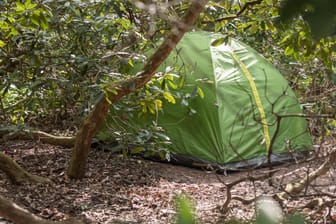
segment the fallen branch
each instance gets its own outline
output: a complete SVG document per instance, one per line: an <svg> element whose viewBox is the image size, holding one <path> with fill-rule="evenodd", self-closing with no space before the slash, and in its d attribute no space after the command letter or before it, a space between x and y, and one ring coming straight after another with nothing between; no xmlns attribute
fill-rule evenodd
<svg viewBox="0 0 336 224"><path fill-rule="evenodd" d="M327 173L332 165L336 160L336 150L329 155L328 160L323 163L319 168L312 172L308 174L305 178L298 182L294 183L287 184L283 192L278 193L273 195L273 198L282 201L287 199L291 196L299 194L308 185L317 178ZM252 176L247 176L239 179L228 184L224 183L227 188L226 191L226 199L224 203L221 208L224 213L228 211L228 207L232 199L233 200L237 200L245 204L249 204L255 201L255 198L251 199L246 199L236 196L232 196L231 189L236 185L240 183L245 181L249 181L253 182L259 180L264 180L269 178L277 171L273 170L272 172L262 175L254 177ZM222 182L223 184L222 180L218 179Z"/></svg>
<svg viewBox="0 0 336 224"><path fill-rule="evenodd" d="M309 184L320 176L324 175L328 172L330 168L336 161L336 150L334 150L334 151L330 153L329 158L318 168L314 171L310 173L304 178L301 181L294 183L287 184L283 192L276 194L275 196L282 200L288 199L290 196L298 194Z"/></svg>
<svg viewBox="0 0 336 224"><path fill-rule="evenodd" d="M221 183L222 182L226 187L226 199L224 203L221 207L221 211L222 211L224 215L228 210L231 200L237 200L241 202L246 205L247 204L249 204L255 201L255 198L251 199L246 199L236 196L232 196L231 189L238 184L242 182L249 181L253 182L255 181L264 180L275 174L277 171L278 170L273 170L269 173L257 176L251 176L249 175L227 184L222 181L217 175L217 177Z"/></svg>
<svg viewBox="0 0 336 224"><path fill-rule="evenodd" d="M75 141L75 137L58 136L52 135L42 131L26 129L22 129L10 127L6 128L1 128L0 133L0 137L3 137L0 139L0 143L6 141L19 139L24 140L32 140L41 142L49 144L63 146L69 148L74 146Z"/></svg>
<svg viewBox="0 0 336 224"><path fill-rule="evenodd" d="M76 224L81 224L84 223L78 220L69 220L62 222L58 222L46 220L39 217L33 214L22 208L16 204L0 196L0 216L5 218L15 223L16 224L64 224L71 224L69 223Z"/></svg>
<svg viewBox="0 0 336 224"><path fill-rule="evenodd" d="M310 184L319 177L327 173L331 167L336 161L336 149L329 154L329 156L326 161L318 168L314 171L307 174L305 178L301 179L299 182L287 184L283 192L271 195L271 197L280 203L285 200L292 196L296 195L300 193ZM256 201L259 196L254 198L249 199L245 199L241 197L232 195L231 191L233 187L242 182L249 181L253 182L256 181L265 180L272 177L278 170L273 170L268 173L258 176L249 176L251 175L246 176L227 184L217 176L218 180L223 183L226 187L226 198L222 206L221 205L221 210L224 214L228 212L231 201L235 200L239 201L245 205L251 204ZM318 200L315 200L310 203L304 206L312 206L319 205ZM334 199L335 195L328 195L333 197Z"/></svg>

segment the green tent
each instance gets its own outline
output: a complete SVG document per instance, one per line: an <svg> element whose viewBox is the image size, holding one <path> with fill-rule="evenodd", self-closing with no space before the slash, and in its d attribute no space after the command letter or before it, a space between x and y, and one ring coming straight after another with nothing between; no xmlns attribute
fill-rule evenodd
<svg viewBox="0 0 336 224"><path fill-rule="evenodd" d="M273 161L284 160L312 149L312 139L307 130L307 123L305 119L294 115L302 113L297 99L287 82L275 67L262 56L249 46L231 38L227 40L219 34L204 32L192 32L186 34L177 46L175 50L164 63L159 71L163 71L169 66L180 66L181 71L185 71L185 84L181 91L192 96L197 88L204 97L195 97L191 99L188 106L181 106L181 99L174 104L167 103L162 111L158 113L157 123L166 130L172 144L170 149L174 158L182 158L214 164L239 167L247 165L261 164L266 162L268 157ZM133 120L128 121L146 125L144 119L134 116ZM190 113L192 109L196 113ZM111 113L116 114L112 109Z"/></svg>

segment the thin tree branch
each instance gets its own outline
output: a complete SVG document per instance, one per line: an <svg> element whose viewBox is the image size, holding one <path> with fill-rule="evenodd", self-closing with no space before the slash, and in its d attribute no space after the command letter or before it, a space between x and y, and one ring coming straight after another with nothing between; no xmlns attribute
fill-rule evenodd
<svg viewBox="0 0 336 224"><path fill-rule="evenodd" d="M247 2L242 6L241 6L240 10L234 15L225 16L214 20L209 21L205 21L202 23L216 22L220 22L229 20L233 20L233 19L237 18L243 14L244 12L245 11L252 6L259 4L263 1L261 0L257 0L253 1Z"/></svg>
<svg viewBox="0 0 336 224"><path fill-rule="evenodd" d="M232 199L233 200L237 200L245 204L247 204L252 203L255 199L256 198L248 199L244 199L240 197L236 196L232 196L232 195L231 191L233 187L242 182L248 181L252 182L262 180L268 179L271 176L275 174L278 170L272 170L272 171L266 174L261 175L257 176L251 176L249 175L238 179L234 181L227 184L222 180L220 179L218 175L217 174L217 179L226 186L226 199L222 206L221 207L221 211L225 214L228 210L229 205Z"/></svg>

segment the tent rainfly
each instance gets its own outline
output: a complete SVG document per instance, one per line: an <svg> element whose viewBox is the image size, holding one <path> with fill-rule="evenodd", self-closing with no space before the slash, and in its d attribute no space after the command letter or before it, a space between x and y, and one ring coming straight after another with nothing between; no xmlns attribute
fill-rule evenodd
<svg viewBox="0 0 336 224"><path fill-rule="evenodd" d="M177 46L175 50L163 64L159 70L164 72L167 66L179 66L181 72L185 72L185 83L183 88L178 90L186 94L195 92L195 87L200 88L204 94L204 97L195 97L189 101L189 106L181 106L181 100L177 100L175 104L167 103L162 111L158 113L157 123L165 129L171 142L172 158L182 163L190 161L214 164L228 168L233 168L279 162L304 154L312 149L312 139L308 132L306 119L297 115L303 113L295 95L284 78L276 68L262 56L249 46L231 38L225 41L223 36L219 34L206 32L191 32L186 34ZM135 115L129 117L129 122L145 126L147 120ZM111 112L112 116L117 116L117 112L112 108ZM190 113L191 108L196 113ZM106 122L113 122L109 118ZM107 125L114 127L118 125Z"/></svg>

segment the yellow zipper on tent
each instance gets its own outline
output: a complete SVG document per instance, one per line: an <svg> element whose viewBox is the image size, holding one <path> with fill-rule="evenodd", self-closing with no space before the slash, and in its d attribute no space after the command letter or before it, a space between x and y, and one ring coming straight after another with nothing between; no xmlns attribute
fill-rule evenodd
<svg viewBox="0 0 336 224"><path fill-rule="evenodd" d="M270 138L268 126L264 109L255 83L251 74L245 65L233 51L232 54L232 55L234 59L239 65L243 73L248 80L251 88L252 90L253 95L256 102L256 104L260 114L263 127L264 136L266 145L266 149L267 153L269 153L270 147Z"/></svg>

